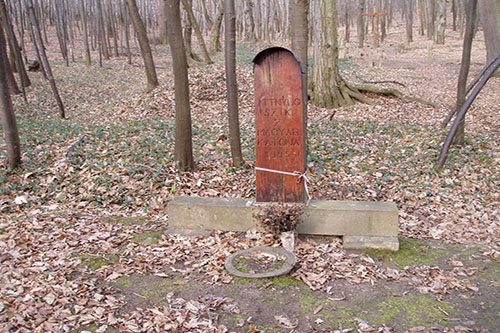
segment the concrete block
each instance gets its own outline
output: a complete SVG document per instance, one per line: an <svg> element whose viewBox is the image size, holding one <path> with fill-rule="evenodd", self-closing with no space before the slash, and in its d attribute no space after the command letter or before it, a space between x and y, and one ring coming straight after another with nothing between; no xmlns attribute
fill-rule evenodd
<svg viewBox="0 0 500 333"><path fill-rule="evenodd" d="M379 249L383 249L395 251L399 251L399 241L397 237L382 237L360 236L343 236L343 247L346 249L364 249L368 248Z"/></svg>
<svg viewBox="0 0 500 333"><path fill-rule="evenodd" d="M253 200L238 198L206 198L191 196L181 196L169 201L168 205L169 229L217 230L232 231L245 231L254 226L252 215Z"/></svg>
<svg viewBox="0 0 500 333"><path fill-rule="evenodd" d="M344 236L344 242L348 247L355 248L356 244L365 244L369 247L376 247L393 249L398 247L397 237L398 233L398 211L395 203L380 202L335 201L318 200L313 200L307 208L296 231L303 234ZM182 196L171 200L168 204L169 229L215 230L236 231L246 231L255 226L252 214L257 211L262 204L249 199L235 198L207 198ZM360 237L362 238L348 238L352 236Z"/></svg>
<svg viewBox="0 0 500 333"><path fill-rule="evenodd" d="M299 224L297 229L299 233L315 234L322 235L336 235L340 236L349 235L368 236L397 237L398 233L398 212L397 207L394 203L386 202L346 201L316 200L312 200L307 208L303 218L303 223Z"/></svg>

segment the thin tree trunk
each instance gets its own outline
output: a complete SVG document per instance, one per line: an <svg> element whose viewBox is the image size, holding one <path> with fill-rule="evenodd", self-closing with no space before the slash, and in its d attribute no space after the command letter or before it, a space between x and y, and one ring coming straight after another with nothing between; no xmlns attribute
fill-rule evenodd
<svg viewBox="0 0 500 333"><path fill-rule="evenodd" d="M129 21L129 13L127 7L125 3L126 0L124 0L123 6L124 10L124 24L125 34L126 46L127 52L128 64L132 64L132 58L130 44L130 40Z"/></svg>
<svg viewBox="0 0 500 333"><path fill-rule="evenodd" d="M358 44L358 48L364 48L365 31L364 28L365 23L364 14L366 6L366 0L359 0L358 5L359 11L358 15L357 28Z"/></svg>
<svg viewBox="0 0 500 333"><path fill-rule="evenodd" d="M196 35L202 51L204 58L204 62L208 64L214 63L213 62L210 57L200 29L191 7L187 0L181 0L183 5L186 10L188 14Z"/></svg>
<svg viewBox="0 0 500 333"><path fill-rule="evenodd" d="M64 0L59 0L54 3L55 8L56 12L56 28L58 40L61 52L63 58L66 62L66 66L69 66L69 61L67 45L67 35L65 32L65 23L64 16L65 18L64 7Z"/></svg>
<svg viewBox="0 0 500 333"><path fill-rule="evenodd" d="M467 14L466 16L467 20L463 46L462 58L461 65L457 87L457 96L456 107L458 111L461 108L465 102L466 96L466 85L470 66L472 42L474 33L474 25L477 15L477 0L469 0L467 7ZM463 145L465 140L465 117L460 123L457 134L455 135L454 142L457 145Z"/></svg>
<svg viewBox="0 0 500 333"><path fill-rule="evenodd" d="M4 37L2 40L3 45L1 46L5 51L5 59L6 63L5 72L4 76L5 76L7 86L10 93L11 94L20 94L21 92L14 77L14 76L7 54L7 42ZM2 34L3 34L3 30L0 26L0 30L2 30Z"/></svg>
<svg viewBox="0 0 500 333"><path fill-rule="evenodd" d="M349 4L348 0L346 0L344 1L345 9L344 17L345 23L345 32L344 41L346 45L350 40L350 34L349 15Z"/></svg>
<svg viewBox="0 0 500 333"><path fill-rule="evenodd" d="M244 163L242 155L240 137L240 132L238 114L238 91L236 73L236 30L235 23L236 17L235 13L234 0L225 0L224 4L225 18L225 46L224 50L225 56L225 65L226 79L228 102L229 132L232 160L235 167L240 167Z"/></svg>
<svg viewBox="0 0 500 333"><path fill-rule="evenodd" d="M6 156L7 162L7 166L12 169L18 167L21 163L21 155L20 142L16 120L12 102L7 84L6 74L9 70L6 50L5 46L6 42L2 29L0 27L0 118L3 129L4 137L7 149Z"/></svg>
<svg viewBox="0 0 500 333"><path fill-rule="evenodd" d="M291 49L301 60L305 68L305 72L303 76L303 83L304 87L307 87L308 59L308 43L309 45L308 36L309 36L308 25L309 0L291 0L290 5L290 19L291 41Z"/></svg>
<svg viewBox="0 0 500 333"><path fill-rule="evenodd" d="M436 7L436 18L435 25L436 23L435 32L435 36L434 40L436 44L445 44L445 36L446 22L447 8L446 1L444 0L437 0Z"/></svg>
<svg viewBox="0 0 500 333"><path fill-rule="evenodd" d="M113 9L113 5L111 1L112 0L108 0L108 8L110 24L112 31L113 42L114 50L114 55L115 57L119 57L118 43L118 33L115 21L115 18Z"/></svg>
<svg viewBox="0 0 500 333"><path fill-rule="evenodd" d="M218 9L217 14L213 28L211 32L211 38L210 45L211 45L210 49L212 54L213 54L221 50L220 35L221 28L224 11L224 0L222 0L220 4Z"/></svg>
<svg viewBox="0 0 500 333"><path fill-rule="evenodd" d="M159 37L160 43L164 44L164 45L168 44L167 26L166 5L165 0L159 0L158 15L159 33Z"/></svg>
<svg viewBox="0 0 500 333"><path fill-rule="evenodd" d="M58 105L59 109L59 114L60 118L65 119L65 111L64 106L59 94L52 72L45 50L37 18L36 17L32 0L27 0L28 8L28 16L30 21L30 25L34 35L34 39L33 43L38 45L37 46L40 51L41 59L47 75L52 91Z"/></svg>
<svg viewBox="0 0 500 333"><path fill-rule="evenodd" d="M5 28L8 39L10 46L14 53L14 57L17 69L20 76L22 89L24 97L26 97L25 90L24 88L30 86L31 82L27 73L22 57L21 51L9 16L7 10L5 3L2 1L0 1L0 12L2 24Z"/></svg>
<svg viewBox="0 0 500 333"><path fill-rule="evenodd" d="M137 5L135 0L127 0L128 7L134 29L136 31L137 37L141 51L144 62L146 72L147 82L147 91L151 91L160 84L158 83L156 71L145 27L143 22L139 14Z"/></svg>
<svg viewBox="0 0 500 333"><path fill-rule="evenodd" d="M167 29L169 38L169 43L171 50L173 66L175 90L175 108L176 112L175 119L176 124L175 143L175 160L178 164L179 169L182 171L193 170L195 167L192 150L192 140L191 117L189 98L189 90L187 68L187 61L182 34L179 0L167 0L168 25Z"/></svg>
<svg viewBox="0 0 500 333"><path fill-rule="evenodd" d="M82 25L84 42L84 46L85 50L84 49L85 57L85 61L87 66L91 66L91 57L88 39L87 17L85 9L84 0L79 0L81 17L82 21Z"/></svg>

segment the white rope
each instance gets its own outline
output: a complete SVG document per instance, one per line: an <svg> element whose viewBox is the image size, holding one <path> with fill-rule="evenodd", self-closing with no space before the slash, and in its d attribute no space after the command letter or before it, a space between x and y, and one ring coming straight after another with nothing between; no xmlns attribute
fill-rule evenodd
<svg viewBox="0 0 500 333"><path fill-rule="evenodd" d="M304 187L306 194L306 200L307 198L306 205L310 204L309 203L311 198L308 188L308 185L310 182L307 176L305 170L303 173L297 172L288 172L279 170L264 168L259 167L255 167L256 170L280 174L293 176L298 177L297 182L298 184L303 178L304 182Z"/></svg>

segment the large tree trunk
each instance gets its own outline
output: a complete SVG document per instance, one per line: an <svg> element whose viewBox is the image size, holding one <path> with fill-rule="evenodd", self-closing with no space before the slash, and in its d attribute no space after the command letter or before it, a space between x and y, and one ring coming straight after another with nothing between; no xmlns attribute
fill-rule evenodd
<svg viewBox="0 0 500 333"><path fill-rule="evenodd" d="M316 14L317 21L315 26L313 56L312 93L311 99L314 104L320 107L332 108L341 106L353 103L348 95L345 84L339 74L338 69L338 43L337 32L338 20L336 0L319 0Z"/></svg>
<svg viewBox="0 0 500 333"><path fill-rule="evenodd" d="M143 22L139 14L136 2L136 0L127 0L128 8L134 29L136 33L145 67L146 74L147 80L147 90L148 92L152 90L159 85L158 81L155 67L145 27Z"/></svg>
<svg viewBox="0 0 500 333"><path fill-rule="evenodd" d="M241 150L240 133L238 114L238 91L236 73L236 27L235 23L236 17L235 13L234 0L225 0L224 7L226 12L224 21L225 23L225 46L224 50L225 56L225 66L228 102L229 133L232 159L234 167L240 167L244 163Z"/></svg>
<svg viewBox="0 0 500 333"><path fill-rule="evenodd" d="M193 170L195 167L192 150L192 140L191 117L189 98L189 91L186 53L184 47L184 42L182 36L182 28L181 24L179 0L167 0L168 25L167 29L172 57L175 89L175 107L176 113L175 120L176 124L175 143L175 160L178 164L179 169L183 171L189 170Z"/></svg>
<svg viewBox="0 0 500 333"><path fill-rule="evenodd" d="M487 51L487 61L490 61L500 54L500 1L496 0L479 0L479 10L480 18L483 28L485 38L485 42ZM495 72L495 76L500 76L500 70Z"/></svg>
<svg viewBox="0 0 500 333"><path fill-rule="evenodd" d="M3 132L7 150L6 156L7 160L7 166L12 169L15 168L21 164L21 157L20 142L16 120L7 82L6 74L9 69L7 68L8 64L6 49L5 47L6 43L2 29L0 27L0 118L3 129Z"/></svg>

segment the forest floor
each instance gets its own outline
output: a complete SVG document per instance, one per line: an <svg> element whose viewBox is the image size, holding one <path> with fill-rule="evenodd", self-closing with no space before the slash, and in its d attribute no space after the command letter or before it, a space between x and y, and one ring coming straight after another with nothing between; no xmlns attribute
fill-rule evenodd
<svg viewBox="0 0 500 333"><path fill-rule="evenodd" d="M167 200L179 195L253 198L255 192L254 169L254 132L252 58L265 44L240 43L237 50L241 132L245 167L232 167L228 140L223 55L217 54L213 65L193 64L189 70L196 172L178 173L174 163L174 94L169 47L156 45L154 52L161 86L149 94L144 92L145 79L138 48L130 66L124 56L104 61L104 66L86 67L81 58L67 67L57 51L57 41L50 41L49 56L67 112L67 120L57 119L57 106L41 73L30 73L34 85L27 90L27 105L20 96L13 97L22 141L23 167L13 171L0 166L0 331L141 331L154 330L238 332L375 331L470 331L499 329L500 243L500 116L500 78L492 78L472 106L466 120L466 145L452 148L444 170L433 168L447 131L439 126L454 103L462 43L457 33L449 33L445 45L438 47L420 36L408 47L401 40L398 26L379 49L358 51L354 42L342 50L341 74L351 82L390 80L405 85L385 83L406 93L435 102L440 108L373 95L374 105L358 104L333 111L308 105L308 162L311 193L314 199L389 201L396 202L400 212L401 251L394 253L376 251L346 252L338 239L301 238L296 249L299 265L289 276L256 281L234 278L224 271L224 260L231 252L252 246L277 244L278 240L266 235L216 232L196 236L168 234ZM485 64L485 49L481 32L473 46L471 77Z"/></svg>

